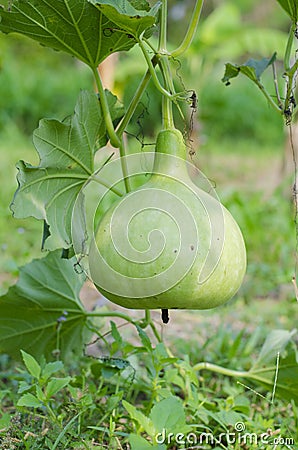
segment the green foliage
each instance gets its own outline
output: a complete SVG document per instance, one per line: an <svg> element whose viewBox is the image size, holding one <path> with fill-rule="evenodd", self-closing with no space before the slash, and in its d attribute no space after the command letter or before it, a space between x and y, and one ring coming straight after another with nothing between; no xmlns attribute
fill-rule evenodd
<svg viewBox="0 0 298 450"><path fill-rule="evenodd" d="M43 260L36 260L21 268L18 282L10 288L8 292L0 298L0 331L0 349L2 353L10 354L18 359L20 348L32 353L36 359L44 355L50 355L55 351L64 355L73 350L81 352L84 341L83 336L86 316L78 296L85 277L74 273L75 260L63 260L59 251L48 254Z"/></svg>
<svg viewBox="0 0 298 450"><path fill-rule="evenodd" d="M29 40L20 36L2 36L0 41L2 45L0 97L0 127L1 139L5 139L6 132L14 125L27 134L32 134L32 130L37 127L39 119L46 113L47 117L54 117L62 119L73 109L74 101L81 89L89 89L92 82L91 72L84 66L68 56L37 45ZM30 58L30 64L27 63Z"/></svg>
<svg viewBox="0 0 298 450"><path fill-rule="evenodd" d="M69 365L60 361L46 362L43 357L39 363L28 353L22 352L24 365L18 367L18 375L16 379L11 378L4 391L0 389L2 397L0 413L3 426L0 430L0 443L5 450L13 441L18 449L26 444L30 449L59 448L89 448L93 445L118 449L123 448L129 443L132 449L172 449L177 435L181 439L199 439L208 433L218 439L222 432L222 445L226 446L225 433L234 433L237 422L245 424L245 433L254 433L260 435L270 428L274 432L278 429L279 437L297 439L297 411L294 403L288 405L284 398L275 398L271 405L272 386L261 391L250 388L253 378L247 380L246 385L238 383L238 378L229 379L219 372L217 376L206 371L202 377L201 369L190 366L187 356L165 360L165 346L161 344L149 350L139 346L138 359L133 357L137 347L137 342L126 355L135 366L135 373L130 372L128 364L120 364L122 358L75 358ZM278 350L282 356L292 343L292 333L273 331L260 350L260 342L251 345L250 362L254 376L265 374L263 365L275 359ZM226 329L221 336L220 352L218 340L209 340L210 351L217 354L217 363L221 364L227 356L223 341L230 339L232 333ZM0 359L0 387L11 369L7 360ZM243 336L237 340L241 347L248 343ZM278 377L283 377L282 360L281 356ZM215 448L210 441L204 442L206 449ZM5 413L15 408L10 421ZM201 357L207 356L207 347L201 350ZM239 351L238 361L239 369L243 362ZM116 369L113 373L108 370L112 365ZM122 348L114 329L113 334ZM274 434L269 438L273 444ZM107 350L110 344L101 348Z"/></svg>
<svg viewBox="0 0 298 450"><path fill-rule="evenodd" d="M298 5L297 0L277 0L278 2L281 6L287 13L293 22L297 22L298 14Z"/></svg>
<svg viewBox="0 0 298 450"><path fill-rule="evenodd" d="M16 32L29 37L46 46L69 53L93 68L94 68L110 54L114 52L128 50L137 42L122 31L117 31L117 22L122 18L121 27L124 26L128 32L136 36L155 23L155 17L145 12L138 19L134 16L140 16L140 11L137 11L125 0L133 17L118 14L114 8L108 6L104 8L104 12L108 14L103 16L102 12L86 0L68 0L60 4L54 9L49 5L39 0L33 4L21 0L12 4L11 8L1 12L0 30L5 33ZM43 18L49 18L46 22Z"/></svg>
<svg viewBox="0 0 298 450"><path fill-rule="evenodd" d="M215 437L236 429L236 424L243 423L249 433L261 433L273 429L270 444L275 445L274 432L297 437L298 365L295 333L280 329L267 333L260 328L251 335L243 329L235 334L223 327L215 334L213 323L209 338L202 342L200 326L193 334L199 342L196 347L185 340L178 357L164 344L154 322L147 312L145 319L134 319L124 313L107 310L86 311L78 297L85 278L74 270L80 266L74 258L66 260L61 258L72 245L70 225L74 202L85 183L94 172L96 151L110 141L125 155L123 132L144 96L141 90L126 101L128 107L125 112L114 95L104 90L97 72L97 65L113 52L129 50L141 42L147 80L153 76L155 91L169 91L162 102L164 119L170 119L170 98L177 107L178 99L191 100L189 93L182 85L182 95L169 95L175 91L172 73L180 70L164 48L155 49L155 40L148 46L147 38L151 36L160 16L163 20L160 29L165 29L165 13L159 15L159 1L152 9L146 0L91 0L65 0L54 7L40 0L18 0L1 10L0 30L5 33L19 33L53 49L66 52L91 67L99 93L99 97L85 90L79 95L74 114L63 119L70 110L64 105L61 119L43 119L33 136L40 161L37 165L19 162L19 186L13 205L15 216L23 218L33 216L46 222L46 231L43 240L48 248L57 250L21 268L19 279L0 299L0 448L40 449L119 448L167 450L178 447L169 435L212 432ZM241 225L246 229L251 252L259 257L268 229L272 216L278 225L272 252L250 267L248 287L261 293L254 274L263 267L267 279L274 261L273 275L283 280L288 279L289 263L281 270L276 260L289 259L279 232L292 229L276 213L275 199L268 201L269 214L253 220L252 211L259 213L264 209L259 194L244 197L234 192L224 200L239 214ZM243 43L238 38L243 35L251 42L257 42L263 36L263 49L273 45L272 31L243 29L240 15L232 4L221 5L206 21L193 52L200 52L199 67L214 65L223 49L233 48L233 56L243 54ZM238 102L235 90L232 95L232 108L228 114L225 102L214 89L212 100L201 115L209 118L214 135L221 136L215 122L234 138L242 132L250 114L251 120L246 129L247 137L252 137L255 121L263 132L263 142L270 135L273 142L277 133L268 113L251 114L247 104L258 103L248 94ZM18 103L18 64L11 57L2 90L6 105L0 119L3 124L8 124ZM260 75L274 60L269 58L236 65L228 64L224 82L242 72L260 87L269 102L274 103L273 97L260 82ZM114 321L110 322L110 330L102 332L101 327L109 316L130 322L136 338L133 344L127 341ZM289 105L296 65L287 70L288 87L284 108L290 118L295 102ZM97 340L94 358L81 356L91 331ZM27 110L31 115L28 124L36 120L43 109L34 111L33 102L19 108L24 119ZM278 1L292 19L297 19L296 1ZM47 108L44 85L39 90L29 86L27 93L33 92ZM230 448L226 439L206 446L206 448ZM24 360L22 368L4 354ZM241 325L253 322L257 316L252 314ZM205 83L207 94L214 88L209 80ZM156 435L165 433L165 442L157 441ZM125 127L116 129L124 114ZM155 65L159 60L160 77L155 74ZM241 292L247 300L254 290ZM68 63L72 79L75 65ZM34 85L40 78L36 76L30 81ZM57 98L63 104L62 92ZM206 92L199 95L203 102ZM121 168L125 179L125 166Z"/></svg>
<svg viewBox="0 0 298 450"><path fill-rule="evenodd" d="M130 39L133 37L138 38L146 29L150 29L155 23L155 15L157 14L160 4L157 2L155 6L150 10L148 3L146 2L135 1L133 7L133 3L127 0L122 1L120 0L116 1L106 0L90 0L90 3L94 4L101 12L103 16L107 18L115 25L128 33L125 37ZM123 49L120 45L120 49L123 50Z"/></svg>
<svg viewBox="0 0 298 450"><path fill-rule="evenodd" d="M298 356L297 347L293 345L292 338L296 331L289 332L285 330L273 330L267 337L257 360L249 372L249 378L265 386L272 392L272 396L271 401L274 402L274 396L276 392L284 399L293 400L298 403L298 387L296 382L298 374Z"/></svg>
<svg viewBox="0 0 298 450"><path fill-rule="evenodd" d="M251 79L254 83L258 85L260 81L260 77L267 68L275 62L276 58L276 53L270 58L263 58L262 60L258 60L250 59L245 63L239 66L228 63L227 62L224 76L222 80L226 85L230 85L230 79L236 77L241 73Z"/></svg>
<svg viewBox="0 0 298 450"><path fill-rule="evenodd" d="M45 220L50 230L50 236L46 244L48 249L53 249L67 247L71 245L70 231L72 214L75 201L82 187L92 174L94 170L94 155L99 145L103 146L107 143L106 130L99 103L95 94L87 91L82 91L78 99L74 114L62 122L52 119L45 119L40 122L39 127L34 133L33 139L40 158L40 163L38 167L20 161L17 167L19 171L18 180L19 186L12 204L12 209L16 218L22 218L32 216L36 218ZM116 97L108 93L108 100L113 120L118 119L122 112L116 102ZM65 209L64 215L58 214L60 209Z"/></svg>
<svg viewBox="0 0 298 450"><path fill-rule="evenodd" d="M242 293L248 301L251 297L278 296L282 288L291 280L293 272L294 258L291 257L295 243L292 206L290 200L290 193L283 184L265 198L262 191L242 193L238 191L222 193L222 201L236 217L246 238L246 244L248 251L248 266L246 282L242 289ZM275 214L278 209L279 215Z"/></svg>
<svg viewBox="0 0 298 450"><path fill-rule="evenodd" d="M226 143L223 147L224 150L230 145L232 149L235 145L241 150L241 146L245 147L245 141L250 141L252 147L263 148L268 145L273 149L278 150L283 144L284 138L282 117L277 114L266 102L259 98L259 93L255 86L247 84L245 80L241 79L236 79L232 86L226 87L220 83L219 79L215 79L211 78L208 82L204 83L204 88L198 92L198 96L199 104L205 105L199 111L199 118L202 124L202 137L208 139L206 143L207 150L217 145L220 149L223 139ZM268 79L265 78L266 86L268 86ZM221 74L217 70L218 78Z"/></svg>

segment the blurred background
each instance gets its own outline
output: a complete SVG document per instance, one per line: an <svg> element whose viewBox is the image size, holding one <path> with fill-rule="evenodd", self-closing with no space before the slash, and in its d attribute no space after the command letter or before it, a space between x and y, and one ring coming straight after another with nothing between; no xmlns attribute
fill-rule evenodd
<svg viewBox="0 0 298 450"><path fill-rule="evenodd" d="M176 74L177 85L196 92L198 99L198 106L191 125L191 109L186 105L184 121L177 116L177 124L184 131L193 126L191 147L194 153L193 160L216 186L219 197L236 218L244 234L248 252L248 270L245 282L239 294L245 302L253 298L287 299L291 302L295 302L291 280L295 272L296 227L294 221L295 213L292 200L292 188L295 173L288 136L281 117L271 108L256 87L246 79L238 77L227 87L221 82L225 62L242 63L251 58L269 57L277 50L277 68L282 76L282 61L290 23L278 3L271 0L236 0L209 0L204 7L201 25L191 48L183 58L173 62L173 69ZM21 158L33 164L38 163L31 136L41 117L52 117L62 119L72 112L80 89L92 89L93 82L90 70L67 55L52 51L22 37L0 35L0 172L1 180L0 225L0 284L3 292L18 273L18 266L40 255L42 224L33 219L17 220L12 218L9 206L16 188L16 162ZM118 55L104 74L114 93L127 105L146 69L143 57L136 48L128 54ZM135 114L135 124L129 127L129 145L133 152L141 149L141 143L152 143L161 125L161 98L151 85ZM169 46L174 48L178 45L187 26L194 0L169 0ZM274 96L272 72L270 68L264 76L264 83ZM280 75L280 87L283 92L283 79Z"/></svg>

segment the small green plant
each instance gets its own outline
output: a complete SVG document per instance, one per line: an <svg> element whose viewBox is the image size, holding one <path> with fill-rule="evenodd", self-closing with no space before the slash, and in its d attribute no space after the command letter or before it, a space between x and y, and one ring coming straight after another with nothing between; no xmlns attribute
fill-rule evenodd
<svg viewBox="0 0 298 450"><path fill-rule="evenodd" d="M228 439L233 439L233 433L238 432L238 442L248 449L251 442L241 442L243 431L260 439L266 434L266 443L274 443L278 437L287 437L289 443L297 439L295 420L297 393L295 386L297 371L293 334L283 331L273 331L260 349L259 345L260 337L259 331L243 346L243 332L235 337L233 346L225 344L231 337L231 331L223 331L217 340L209 340L209 352L215 352L218 363L226 363L226 345L237 366L237 371L206 362L191 364L187 356L175 358L163 343L152 346L149 338L142 328L138 328L139 343L128 349L127 344L120 338L115 324L111 325L113 338L106 345L107 350L112 348L118 356L93 358L87 357L76 359L70 365L60 361L48 362L43 358L40 363L28 353L21 351L24 367L14 377L15 384L10 392L2 392L0 443L4 450L13 444L18 448L39 449L52 448L92 448L100 445L104 448L127 449L129 444L131 449L150 448L171 449L185 440L186 445L204 443L210 449L216 443L228 449ZM272 373L278 373L279 382L272 382ZM267 388L261 394L258 386L260 382ZM7 375L7 367L2 372L0 383ZM274 397L278 392L282 400ZM205 348L201 354L208 354ZM286 403L286 398L294 400ZM252 354L256 355L252 363ZM213 376L209 377L210 370Z"/></svg>

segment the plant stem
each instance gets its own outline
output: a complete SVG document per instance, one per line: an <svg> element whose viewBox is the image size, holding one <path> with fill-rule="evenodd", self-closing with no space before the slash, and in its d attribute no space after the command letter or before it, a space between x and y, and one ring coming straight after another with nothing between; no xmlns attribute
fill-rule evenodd
<svg viewBox="0 0 298 450"><path fill-rule="evenodd" d="M155 337L159 344L160 343L162 342L162 339L160 335L155 326L155 325L152 320L151 320L149 324Z"/></svg>
<svg viewBox="0 0 298 450"><path fill-rule="evenodd" d="M124 132L126 127L130 121L143 94L146 89L149 82L151 78L151 74L149 69L148 69L143 78L134 96L131 101L125 114L117 129L117 135L120 137L123 133ZM151 60L153 68L157 63L157 59L155 55Z"/></svg>
<svg viewBox="0 0 298 450"><path fill-rule="evenodd" d="M148 325L151 321L152 320L151 317L151 311L147 309L145 311L145 322L144 320L145 325Z"/></svg>
<svg viewBox="0 0 298 450"><path fill-rule="evenodd" d="M280 96L278 82L276 68L275 61L273 61L272 66L273 76L273 80L275 88L276 96L277 100L277 104L278 104L280 110L282 111L284 108L283 109L283 104Z"/></svg>
<svg viewBox="0 0 298 450"><path fill-rule="evenodd" d="M110 139L111 145L116 148L120 148L121 144L121 141L115 131L111 116L110 114L109 107L105 93L99 73L97 68L93 68L93 73L95 80L99 95L102 112L107 131Z"/></svg>
<svg viewBox="0 0 298 450"><path fill-rule="evenodd" d="M138 39L138 43L146 60L150 74L151 74L153 81L156 87L161 93L163 95L170 99L172 99L172 95L161 85L156 73L150 57L141 39Z"/></svg>
<svg viewBox="0 0 298 450"><path fill-rule="evenodd" d="M101 178L97 178L96 176L93 176L89 178L89 179L107 188L108 190L112 192L116 195L120 197L124 196L123 195L123 192L122 192L116 188L112 186L110 186L110 183L106 181Z"/></svg>
<svg viewBox="0 0 298 450"><path fill-rule="evenodd" d="M141 326L143 328L147 328L149 325L156 339L159 343L162 342L161 336L160 335L156 328L154 323L151 317L151 311L147 309L145 311L145 319L142 321Z"/></svg>
<svg viewBox="0 0 298 450"><path fill-rule="evenodd" d="M170 54L175 58L177 57L184 53L190 46L192 42L196 32L204 0L197 0L194 8L193 12L188 29L184 38L180 46Z"/></svg>
<svg viewBox="0 0 298 450"><path fill-rule="evenodd" d="M135 324L135 320L133 319L129 316L123 313L117 312L107 312L103 313L97 312L88 312L84 315L86 315L86 317L117 317L125 320L130 323Z"/></svg>
<svg viewBox="0 0 298 450"><path fill-rule="evenodd" d="M159 52L167 52L167 13L168 7L167 0L162 0L161 14L160 23L159 47Z"/></svg>
<svg viewBox="0 0 298 450"><path fill-rule="evenodd" d="M122 136L120 140L120 145L119 149L120 153L120 159L123 177L124 177L124 181L125 189L127 193L131 191L132 190L129 175L127 163L125 147L123 135Z"/></svg>
<svg viewBox="0 0 298 450"><path fill-rule="evenodd" d="M281 107L276 103L275 102L267 91L262 83L258 81L257 83L256 81L257 86L258 86L262 93L268 101L269 102L271 106L273 106L275 110L276 110L280 113L283 114L283 110L279 108Z"/></svg>
<svg viewBox="0 0 298 450"><path fill-rule="evenodd" d="M171 129L175 128L173 117L172 101L168 99L165 95L162 100L162 109L163 129ZM159 63L164 78L165 84L172 92L173 86L172 77L171 75L168 58L166 56L162 56Z"/></svg>
<svg viewBox="0 0 298 450"><path fill-rule="evenodd" d="M289 110L290 110L292 97L294 86L294 81L297 74L298 66L298 58L293 65L285 74L287 78L287 86L285 102L284 107L284 111L283 111L286 115Z"/></svg>
<svg viewBox="0 0 298 450"><path fill-rule="evenodd" d="M200 362L193 366L193 370L198 371L203 370L207 370L225 375L233 377L246 377L248 376L248 372L244 371L238 371L225 368L208 362Z"/></svg>
<svg viewBox="0 0 298 450"><path fill-rule="evenodd" d="M164 79L164 83L167 90L171 92L171 97L163 96L162 103L162 109L163 129L171 129L175 128L174 123L173 117L172 102L174 90L171 72L170 70L168 58L167 45L167 0L163 0L162 3L160 23L161 23L160 28L159 44L158 51L160 55L159 65Z"/></svg>
<svg viewBox="0 0 298 450"><path fill-rule="evenodd" d="M110 140L112 146L120 149L120 158L122 170L126 192L131 191L131 186L128 174L128 170L127 163L125 156L125 148L123 138L118 136L114 128L110 112L109 107L105 93L100 76L96 67L93 71L100 99L103 117Z"/></svg>

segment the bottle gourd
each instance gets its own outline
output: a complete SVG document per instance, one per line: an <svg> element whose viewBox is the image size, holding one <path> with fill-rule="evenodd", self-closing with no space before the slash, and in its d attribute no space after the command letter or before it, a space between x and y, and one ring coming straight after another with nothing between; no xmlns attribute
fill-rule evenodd
<svg viewBox="0 0 298 450"><path fill-rule="evenodd" d="M244 241L240 229L232 216L216 197L197 186L190 177L186 157L186 149L182 134L177 129L161 130L157 139L153 173L146 183L117 200L104 215L97 228L94 241L89 250L89 266L90 274L99 291L107 298L113 302L127 308L138 309L209 309L222 304L232 298L241 285L246 269L246 254Z"/></svg>

